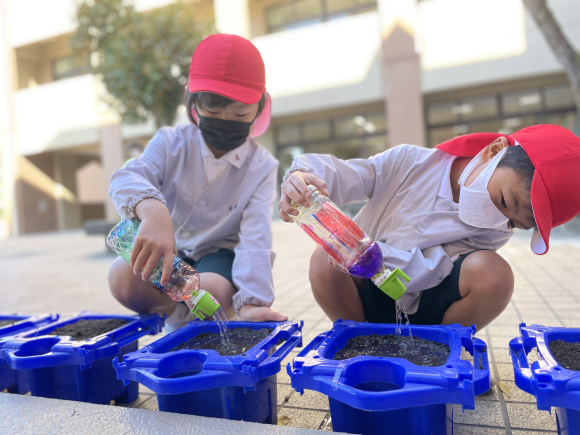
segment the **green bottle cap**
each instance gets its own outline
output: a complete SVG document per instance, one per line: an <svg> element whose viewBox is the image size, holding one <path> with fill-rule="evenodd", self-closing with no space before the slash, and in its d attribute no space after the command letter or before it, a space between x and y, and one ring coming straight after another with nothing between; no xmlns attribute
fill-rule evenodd
<svg viewBox="0 0 580 435"><path fill-rule="evenodd" d="M400 299L406 292L406 287L404 283L398 278L400 278L407 282L410 282L410 278L402 271L398 267L390 273L383 283L378 286L382 291L393 299L396 300Z"/></svg>
<svg viewBox="0 0 580 435"><path fill-rule="evenodd" d="M212 297L210 293L204 290L192 291L192 302L193 308L191 308L191 312L201 320L204 320L206 316L213 316L216 311L220 308L220 304Z"/></svg>

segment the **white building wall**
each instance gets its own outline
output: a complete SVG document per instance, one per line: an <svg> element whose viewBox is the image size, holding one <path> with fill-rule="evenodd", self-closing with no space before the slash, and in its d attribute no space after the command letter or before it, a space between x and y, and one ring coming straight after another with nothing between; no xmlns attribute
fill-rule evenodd
<svg viewBox="0 0 580 435"><path fill-rule="evenodd" d="M521 0L432 0L418 3L420 37L419 38L423 61L423 89L424 93L446 90L560 72L563 70L532 18L525 10ZM580 0L554 0L549 2L549 6L566 35L575 47L580 48ZM437 25L445 18L452 18L451 25Z"/></svg>

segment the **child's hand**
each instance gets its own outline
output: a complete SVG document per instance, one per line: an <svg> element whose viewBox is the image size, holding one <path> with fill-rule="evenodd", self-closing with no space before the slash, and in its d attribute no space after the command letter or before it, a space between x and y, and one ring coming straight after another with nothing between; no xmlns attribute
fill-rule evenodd
<svg viewBox="0 0 580 435"><path fill-rule="evenodd" d="M322 194L328 195L327 185L325 181L314 175L299 171L294 171L281 186L281 196L279 204L280 209L279 216L286 222L293 223L291 215L298 216L298 211L290 204L293 201L306 207L310 205L306 198L310 198L311 193L307 186L312 184L319 189Z"/></svg>
<svg viewBox="0 0 580 435"><path fill-rule="evenodd" d="M175 239L171 218L168 210L164 204L155 199L145 199L136 206L135 211L141 222L130 259L130 264L136 276L141 274L143 281L147 281L150 277L158 263L161 257L163 257L163 271L160 284L166 286L169 281L173 267L173 256L177 254Z"/></svg>
<svg viewBox="0 0 580 435"><path fill-rule="evenodd" d="M253 305L248 304L241 307L239 311L239 316L242 321L256 322L273 321L286 321L288 317L277 313L267 307L260 307Z"/></svg>

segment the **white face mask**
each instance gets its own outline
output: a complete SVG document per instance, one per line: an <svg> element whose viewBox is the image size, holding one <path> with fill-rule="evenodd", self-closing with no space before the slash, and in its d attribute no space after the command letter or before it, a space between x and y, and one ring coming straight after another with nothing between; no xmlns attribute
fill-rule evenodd
<svg viewBox="0 0 580 435"><path fill-rule="evenodd" d="M489 181L499 162L507 150L507 146L494 156L487 166L469 186L464 186L467 179L473 172L476 168L485 163L482 157L484 150L474 157L470 163L465 168L458 182L460 186L459 208L458 215L461 220L467 224L476 227L494 229L507 224L508 220L498 209L494 204L490 197L487 187Z"/></svg>

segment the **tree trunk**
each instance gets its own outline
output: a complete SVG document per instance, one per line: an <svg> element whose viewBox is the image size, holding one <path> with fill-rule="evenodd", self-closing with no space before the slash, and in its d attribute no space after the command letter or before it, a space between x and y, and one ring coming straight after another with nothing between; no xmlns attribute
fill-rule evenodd
<svg viewBox="0 0 580 435"><path fill-rule="evenodd" d="M580 66L576 52L563 33L559 25L546 4L546 0L523 0L526 7L533 17L553 51L559 61L563 66L566 72L570 82L572 93L576 107L576 119L574 129L574 133L578 135L580 127Z"/></svg>

